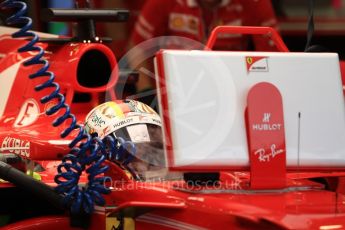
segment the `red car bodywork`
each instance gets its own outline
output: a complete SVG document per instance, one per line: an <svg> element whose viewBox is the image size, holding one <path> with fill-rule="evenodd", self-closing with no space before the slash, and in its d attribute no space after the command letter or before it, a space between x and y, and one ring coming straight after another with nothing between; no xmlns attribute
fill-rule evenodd
<svg viewBox="0 0 345 230"><path fill-rule="evenodd" d="M182 181L167 181L149 182L135 181L120 167L115 163L107 162L111 169L106 174L113 179L110 183L111 193L105 196L107 201L105 207L96 207L91 219L90 229L161 229L294 229L345 229L345 199L343 179L345 172L292 172L287 174L287 186L281 189L263 190L252 190L249 185L250 179L249 172L220 172L220 182L209 186L192 186ZM55 118L43 114L46 109L38 100L48 92L35 92L34 87L39 83L35 80L29 80L28 76L34 70L17 64L28 58L31 54L21 55L16 50L27 41L12 38L8 35L11 31L7 31L0 36L0 70L1 78L13 78L12 84L1 85L1 90L10 87L7 97L0 98L3 108L0 123L0 141L3 153L14 153L41 164L46 170L38 173L44 183L55 186L53 179L56 173L57 162L69 151L68 144L71 139L61 139L59 134L68 124L55 128L50 125ZM116 61L112 52L102 43L73 43L57 44L40 42L40 46L46 48L45 58L49 60L53 71L59 84L79 122L83 123L86 115L93 107L101 102L100 94L113 87L117 80L117 73L113 73L105 85L94 87L84 87L78 80L78 68L86 53L96 51L106 59L111 70L116 68ZM67 212L60 215L42 215L26 219L24 218L3 227L3 229L70 229L69 218ZM87 93L90 97L87 102L76 102L72 100L76 93ZM3 181L0 185L0 191L14 186ZM16 197L5 197L9 199L15 201ZM14 70L5 73L10 68ZM0 31L5 29L1 26Z"/></svg>

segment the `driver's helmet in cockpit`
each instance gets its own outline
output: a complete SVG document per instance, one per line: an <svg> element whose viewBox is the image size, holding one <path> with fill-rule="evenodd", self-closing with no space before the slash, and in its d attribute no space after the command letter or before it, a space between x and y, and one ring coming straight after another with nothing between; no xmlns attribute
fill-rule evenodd
<svg viewBox="0 0 345 230"><path fill-rule="evenodd" d="M129 141L133 143L135 147L135 153L130 162L126 165L131 171L135 173L137 177L143 180L158 179L162 179L167 173L163 148L162 137L161 121L160 117L152 108L145 104L134 100L121 100L117 101L112 101L104 103L94 108L86 117L85 130L91 134L96 134L102 139L107 136L110 135L115 138L121 138L125 141Z"/></svg>

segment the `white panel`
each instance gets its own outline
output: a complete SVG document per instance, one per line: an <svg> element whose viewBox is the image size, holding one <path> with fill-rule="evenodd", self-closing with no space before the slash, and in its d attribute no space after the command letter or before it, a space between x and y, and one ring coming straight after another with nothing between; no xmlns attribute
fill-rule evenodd
<svg viewBox="0 0 345 230"><path fill-rule="evenodd" d="M244 118L244 114L248 90L257 83L264 81L273 83L280 91L283 97L288 165L293 166L301 165L306 166L345 166L345 112L338 58L337 54L274 53L187 51L164 51L163 56L165 77L167 82L167 92L170 111L163 111L163 113L170 116L174 143L175 159L175 165L180 166L192 164L245 166L249 164ZM264 56L269 58L260 61L253 67L254 71L247 71L246 56ZM298 131L300 130L300 149L298 150ZM298 151L300 152L300 159L298 164ZM298 113L302 114L299 122Z"/></svg>

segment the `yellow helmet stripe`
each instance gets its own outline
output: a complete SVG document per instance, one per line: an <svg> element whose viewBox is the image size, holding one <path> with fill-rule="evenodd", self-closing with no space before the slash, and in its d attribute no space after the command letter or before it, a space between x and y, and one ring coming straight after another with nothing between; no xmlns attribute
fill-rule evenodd
<svg viewBox="0 0 345 230"><path fill-rule="evenodd" d="M108 106L112 108L114 109L112 110L114 110L116 114L115 115L120 117L122 118L126 117L125 116L122 109L121 108L117 103L113 102L109 102L109 105Z"/></svg>

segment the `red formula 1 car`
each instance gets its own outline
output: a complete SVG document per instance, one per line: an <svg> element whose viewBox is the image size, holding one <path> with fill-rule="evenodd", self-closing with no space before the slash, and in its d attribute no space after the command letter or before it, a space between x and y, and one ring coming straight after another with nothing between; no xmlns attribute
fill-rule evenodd
<svg viewBox="0 0 345 230"><path fill-rule="evenodd" d="M134 169L130 170L117 159L109 159L101 161L101 165L110 167L102 172L107 178L102 185L106 185L110 190L101 194L106 202L96 202L102 199L95 195L91 204L83 199L95 194L92 182L101 175L92 176L89 170L98 163L93 162L83 168L81 161L70 172L74 158L70 156L74 153L69 147L78 135L75 131L62 140L60 133L70 127L71 119L53 127L51 123L57 118L63 116L68 109L45 112L55 108L61 101L61 96L41 103L43 97L50 94L56 86L42 87L45 81L38 77L28 77L37 72L46 63L40 62L36 66L26 62L38 54L38 50L23 51L23 46L28 43L27 35L22 38L14 38L10 35L18 30L0 26L0 118L0 178L0 217L2 229L71 229L80 227L94 229L345 229L345 199L343 179L345 175L345 168L342 161L344 150L338 156L340 162L318 167L286 167L285 146L279 145L283 150L269 146L269 150L255 151L250 166L239 162L240 167L213 164L196 164L192 167L187 167L175 160L179 155L172 155L177 146L167 142L168 139L176 144L179 140L174 139L174 113L168 113L171 117L163 117L165 137L164 144L168 158L169 168L176 168L178 172L168 172L166 166L153 170L147 170L144 176ZM118 79L118 72L112 72L117 64L113 53L97 39L81 33L75 40L46 34L39 34L41 38L36 45L44 49L44 59L50 62L50 71L55 73L55 80L60 86L60 93L75 115L77 122L83 124L89 112L103 101L102 94L107 91L111 92ZM169 104L172 95L169 86L169 57L186 55L162 50L157 57L157 71L161 77L158 83L161 87L161 106L169 111L176 104ZM87 10L74 11L73 15L63 10L50 10L51 16L57 18L75 17L86 22L90 19L123 20L127 12L119 11L95 12ZM279 129L280 136L268 137L278 139L286 145L280 120L279 125L269 123L272 113L265 114L261 125L247 126L248 149L252 149L258 138L254 138L257 130L275 131ZM252 53L243 67L246 73L252 71L261 74L266 65L258 62L264 58L254 59ZM68 176L76 172L80 174L75 190L56 190L57 182L70 182ZM268 101L278 92L269 85L258 85L259 92L264 89L273 94L262 99ZM257 108L248 106L247 124L256 119ZM68 175L62 180L56 180L56 174L65 172L60 167L62 159ZM254 100L261 98L253 90ZM269 161L272 165L261 165L262 161ZM177 64L186 63L181 59L176 59ZM277 101L275 105L281 109L281 101ZM112 101L116 99L115 94L110 93ZM327 160L327 153L323 152L323 160ZM181 174L181 170L191 172ZM97 146L94 141L90 146ZM277 113L283 114L279 108ZM340 130L340 138L344 138Z"/></svg>

